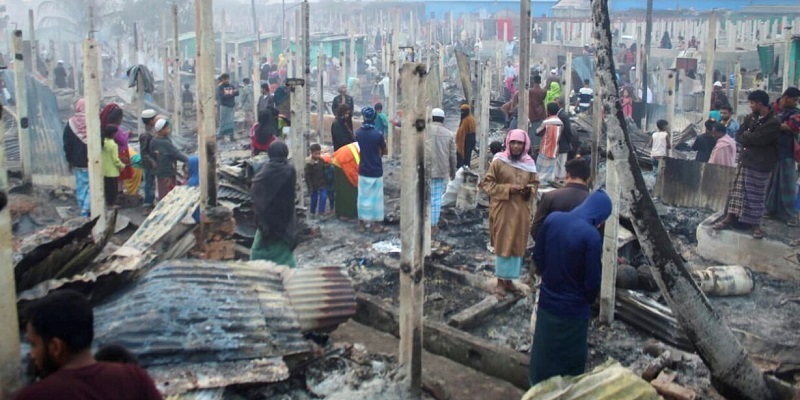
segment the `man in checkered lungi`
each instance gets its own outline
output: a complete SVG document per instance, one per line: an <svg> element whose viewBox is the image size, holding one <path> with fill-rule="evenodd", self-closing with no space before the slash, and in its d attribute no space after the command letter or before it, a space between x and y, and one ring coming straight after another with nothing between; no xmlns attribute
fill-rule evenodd
<svg viewBox="0 0 800 400"><path fill-rule="evenodd" d="M431 192L431 235L437 234L443 194L449 178L454 179L456 170L456 152L454 134L443 125L445 114L443 110L435 107L432 111L432 121L430 133L427 139L426 149L429 153L427 158L430 162Z"/></svg>

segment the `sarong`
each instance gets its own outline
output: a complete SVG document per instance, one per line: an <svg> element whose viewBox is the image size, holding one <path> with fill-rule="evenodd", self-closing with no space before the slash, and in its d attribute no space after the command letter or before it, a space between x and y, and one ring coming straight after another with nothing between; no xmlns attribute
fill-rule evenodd
<svg viewBox="0 0 800 400"><path fill-rule="evenodd" d="M766 186L770 178L771 172L760 172L741 166L739 166L735 180L729 194L728 201L726 207L726 213L731 214L737 217L738 222L751 225L760 225L764 211Z"/></svg>
<svg viewBox="0 0 800 400"><path fill-rule="evenodd" d="M559 153L556 159L556 171L555 175L557 180L566 180L566 170L565 168L567 160L568 153Z"/></svg>
<svg viewBox="0 0 800 400"><path fill-rule="evenodd" d="M341 168L335 167L334 172L335 202L334 208L338 217L355 218L358 216L357 206L358 188L351 185Z"/></svg>
<svg viewBox="0 0 800 400"><path fill-rule="evenodd" d="M539 154L536 160L536 167L538 174L540 182L544 183L556 180L557 160L556 158L551 158L547 157L542 154Z"/></svg>
<svg viewBox="0 0 800 400"><path fill-rule="evenodd" d="M75 167L73 170L76 188L76 198L80 211L80 215L86 217L90 216L90 207L89 184L88 168L79 168Z"/></svg>
<svg viewBox="0 0 800 400"><path fill-rule="evenodd" d="M539 307L537 313L529 366L529 381L532 386L554 376L576 376L584 373L587 359L588 349L587 341L589 320L583 319L575 319L558 316L548 312Z"/></svg>
<svg viewBox="0 0 800 400"><path fill-rule="evenodd" d="M139 189L141 185L143 174L143 169L135 167L129 165L126 169L130 168L131 172L130 176L124 180L120 174L120 179L122 179L125 191L126 194L132 196L138 195ZM131 159L138 153L131 147L129 147L128 153L128 158Z"/></svg>
<svg viewBox="0 0 800 400"><path fill-rule="evenodd" d="M508 257L496 256L496 261L495 274L497 278L511 280L519 278L520 274L522 258L520 257Z"/></svg>
<svg viewBox="0 0 800 400"><path fill-rule="evenodd" d="M384 219L384 208L383 177L374 178L372 177L366 177L359 175L358 194L358 217L360 221L375 222L382 222Z"/></svg>
<svg viewBox="0 0 800 400"><path fill-rule="evenodd" d="M447 178L431 178L431 226L437 226L440 218L442 202L443 196L447 182Z"/></svg>
<svg viewBox="0 0 800 400"><path fill-rule="evenodd" d="M265 243L260 229L257 229L251 248L250 260L265 260L273 262L280 265L284 265L292 268L296 268L296 261L290 245L280 238L271 238Z"/></svg>
<svg viewBox="0 0 800 400"><path fill-rule="evenodd" d="M234 131L234 107L219 106L219 113L220 114L219 121L219 135L232 135Z"/></svg>
<svg viewBox="0 0 800 400"><path fill-rule="evenodd" d="M767 191L765 203L767 213L772 216L780 220L797 219L797 211L795 207L795 202L797 194L797 179L796 164L793 158L784 158L777 165L770 179Z"/></svg>

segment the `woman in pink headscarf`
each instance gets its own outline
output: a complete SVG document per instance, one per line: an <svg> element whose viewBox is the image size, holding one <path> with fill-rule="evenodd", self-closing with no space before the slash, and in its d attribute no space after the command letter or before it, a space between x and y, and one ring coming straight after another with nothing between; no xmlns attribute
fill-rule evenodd
<svg viewBox="0 0 800 400"><path fill-rule="evenodd" d="M522 291L511 282L519 278L522 260L527 248L527 241L531 220L530 196L535 194L538 184L535 162L528 154L531 145L527 133L516 128L508 133L505 143L505 151L496 154L481 185L490 198L489 219L490 242L496 255L496 263L495 272L497 279L496 294L499 300L503 300L510 293L516 296L522 296Z"/></svg>
<svg viewBox="0 0 800 400"><path fill-rule="evenodd" d="M87 136L85 109L85 99L79 99L75 105L75 113L68 121L64 128L63 135L63 146L66 159L70 169L74 174L76 189L76 197L81 216L88 217L90 213L89 179L88 174L88 159ZM100 135L96 131L94 134Z"/></svg>

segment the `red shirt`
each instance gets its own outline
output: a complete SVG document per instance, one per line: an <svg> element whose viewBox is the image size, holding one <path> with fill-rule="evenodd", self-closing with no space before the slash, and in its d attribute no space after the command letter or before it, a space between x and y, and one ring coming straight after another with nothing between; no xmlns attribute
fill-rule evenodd
<svg viewBox="0 0 800 400"><path fill-rule="evenodd" d="M137 366L130 364L98 362L90 366L74 369L61 369L42 380L32 384L20 391L16 396L15 400L37 400L44 399L79 400L161 400L162 396L157 390L154 383L145 370Z"/></svg>

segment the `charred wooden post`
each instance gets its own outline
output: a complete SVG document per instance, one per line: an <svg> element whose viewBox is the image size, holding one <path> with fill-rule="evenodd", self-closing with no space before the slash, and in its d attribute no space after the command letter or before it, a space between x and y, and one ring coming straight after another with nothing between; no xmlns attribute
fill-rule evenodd
<svg viewBox="0 0 800 400"><path fill-rule="evenodd" d="M172 130L172 135L180 136L181 122L183 111L181 84L181 61L179 45L179 32L178 9L177 4L172 5L173 39L172 47L173 63L172 95L173 97Z"/></svg>
<svg viewBox="0 0 800 400"><path fill-rule="evenodd" d="M782 93L786 91L792 82L790 71L791 62L795 62L796 58L792 57L791 56L792 31L793 27L786 25L786 17L784 16L782 25L784 30L783 36L784 38L784 49L782 76Z"/></svg>
<svg viewBox="0 0 800 400"><path fill-rule="evenodd" d="M223 8L221 15L220 33L220 69L221 73L230 72L227 67L228 63L228 59L226 38L226 34L227 14L225 9ZM212 24L213 27L213 21ZM212 63L213 66L213 60Z"/></svg>
<svg viewBox="0 0 800 400"><path fill-rule="evenodd" d="M483 68L481 77L480 96L482 106L479 110L479 125L480 123L478 147L479 159L478 169L482 175L487 169L487 163L488 137L490 122L490 114L489 114L491 95L492 68L489 61L483 62Z"/></svg>
<svg viewBox="0 0 800 400"><path fill-rule="evenodd" d="M165 110L170 110L170 93L168 89L169 85L169 66L170 60L169 53L170 49L167 40L167 18L162 18L162 27L160 40L163 44L159 46L162 50L163 84L163 99L164 101L163 106Z"/></svg>
<svg viewBox="0 0 800 400"><path fill-rule="evenodd" d="M733 98L731 102L731 105L733 109L733 116L737 115L738 111L739 99L740 93L742 86L742 82L741 65L739 61L737 61L734 67L735 80L734 84L733 93Z"/></svg>
<svg viewBox="0 0 800 400"><path fill-rule="evenodd" d="M703 121L704 121L708 118L711 107L711 97L714 83L713 74L715 63L716 37L717 27L717 16L716 11L713 10L709 15L708 24L708 36L706 44L706 51L705 57L706 61L705 72L704 96L701 116Z"/></svg>
<svg viewBox="0 0 800 400"><path fill-rule="evenodd" d="M200 200L201 222L206 220L206 208L217 206L217 186L216 163L217 152L215 114L214 39L213 18L213 0L197 0L196 4L197 66L197 110L198 132L198 144L200 183Z"/></svg>
<svg viewBox="0 0 800 400"><path fill-rule="evenodd" d="M100 238L106 227L106 211L104 197L104 177L102 169L102 154L101 124L98 111L100 107L100 91L99 86L100 74L98 70L99 54L99 49L95 39L88 39L83 41L83 66L85 109L96 111L86 113L86 130L92 134L87 135L87 146L90 204L91 218L99 218L93 230L94 238Z"/></svg>
<svg viewBox="0 0 800 400"><path fill-rule="evenodd" d="M601 93L601 100L606 113L606 122L610 142L609 157L619 161L616 165L621 191L628 198L635 231L645 254L653 263L657 284L688 337L711 372L713 385L724 397L748 399L774 399L779 397L770 391L761 372L750 359L731 331L712 307L686 268L680 255L675 249L667 232L661 223L655 207L650 197L634 153L617 93L617 85L614 74L614 61L612 51L610 17L608 9L608 0L595 0L592 5L595 38L599 46L597 56L598 65L597 72L600 76L599 85L605 88Z"/></svg>
<svg viewBox="0 0 800 400"><path fill-rule="evenodd" d="M12 222L10 212L7 206L8 191L7 174L7 167L5 155L5 142L0 140L0 194L1 199L0 204L0 317L4 321L18 321L14 268L13 262L12 231ZM3 344L0 348L0 398L10 398L13 392L18 389L21 384L20 367L20 334L19 326L15 323L4 323L0 328L0 340ZM0 123L0 137L5 137L5 124ZM0 104L0 120L2 120L2 108Z"/></svg>
<svg viewBox="0 0 800 400"><path fill-rule="evenodd" d="M324 81L323 77L324 63L324 55L322 46L318 47L317 62L317 129L318 143L322 144L324 139L324 117L326 109L324 98Z"/></svg>
<svg viewBox="0 0 800 400"><path fill-rule="evenodd" d="M531 11L531 4L530 0L520 0L520 50L519 73L519 86L517 124L518 128L527 132L529 128L529 123L528 106L529 100L528 91L530 83L530 45L531 31L530 27Z"/></svg>
<svg viewBox="0 0 800 400"><path fill-rule="evenodd" d="M305 94L305 81L302 79L291 78L286 80L286 86L290 89L291 117L292 122L290 133L290 156L297 174L297 199L300 199L300 204L304 205L304 194L305 188L302 171L304 170L306 151L303 120L306 113Z"/></svg>
<svg viewBox="0 0 800 400"><path fill-rule="evenodd" d="M669 128L672 130L674 127L675 113L676 83L677 79L676 74L676 70L670 70L668 74L667 89L667 99L666 104L667 110L666 119L669 124Z"/></svg>
<svg viewBox="0 0 800 400"><path fill-rule="evenodd" d="M424 256L426 244L430 237L430 198L429 177L425 161L425 139L427 135L427 103L425 97L425 82L427 73L422 63L406 63L403 68L403 93L406 109L402 123L403 137L401 188L401 236L400 297L400 337L399 360L410 384L410 392L414 398L419 398L421 391L422 374L424 275Z"/></svg>
<svg viewBox="0 0 800 400"><path fill-rule="evenodd" d="M22 166L23 182L30 183L32 179L32 160L30 144L29 125L30 123L27 96L26 71L24 63L22 30L14 30L13 44L15 57L14 66L14 75L15 101L17 118L18 134L18 139L20 151L20 159Z"/></svg>
<svg viewBox="0 0 800 400"><path fill-rule="evenodd" d="M310 46L310 26L309 24L310 12L308 0L304 0L301 4L301 48L299 52L301 59L299 63L300 73L300 77L306 82L310 82L310 63L311 59ZM306 136L311 131L309 106L310 104L310 89L303 89L303 107L300 122L301 133L305 144ZM298 175L300 175L300 170L298 170Z"/></svg>
<svg viewBox="0 0 800 400"><path fill-rule="evenodd" d="M571 93L573 87L572 76L572 68L573 52L567 52L566 57L566 66L564 76L565 81L563 90L562 90L565 111L569 112L570 101Z"/></svg>
<svg viewBox="0 0 800 400"><path fill-rule="evenodd" d="M30 44L31 64L31 69L35 77L39 73L38 64L39 51L37 43L35 36L35 23L34 12L33 8L28 10L29 26L29 40Z"/></svg>
<svg viewBox="0 0 800 400"><path fill-rule="evenodd" d="M642 87L643 95L642 95L645 108L644 119L642 126L644 131L647 131L648 123L648 114L649 101L647 93L649 85L648 66L650 58L653 24L652 18L653 8L653 0L647 0L645 38L645 51L642 69Z"/></svg>

